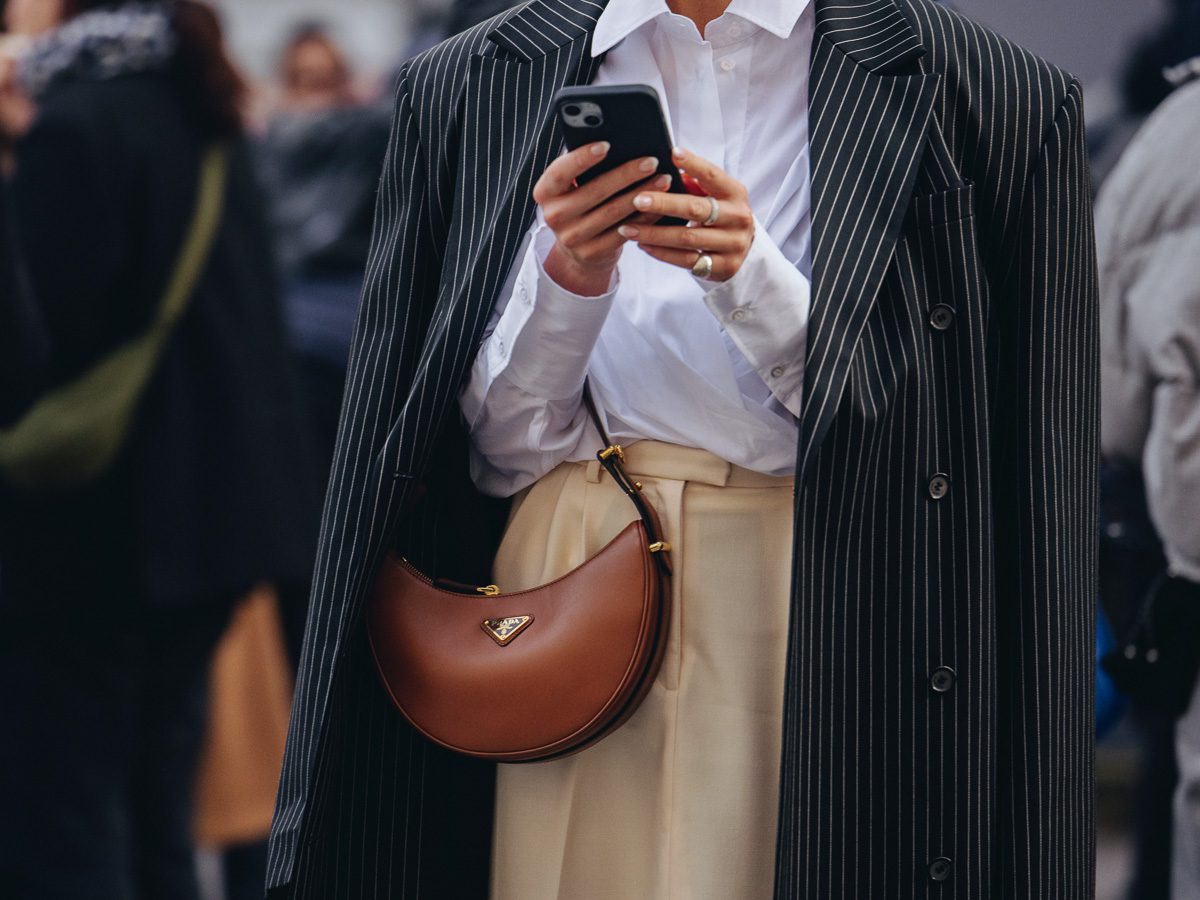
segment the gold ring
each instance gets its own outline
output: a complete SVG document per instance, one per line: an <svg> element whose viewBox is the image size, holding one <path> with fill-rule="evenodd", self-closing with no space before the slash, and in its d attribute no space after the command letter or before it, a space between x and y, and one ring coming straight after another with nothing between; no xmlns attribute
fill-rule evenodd
<svg viewBox="0 0 1200 900"><path fill-rule="evenodd" d="M691 270L694 276L701 279L707 279L712 275L713 269L713 257L707 254L701 253Z"/></svg>

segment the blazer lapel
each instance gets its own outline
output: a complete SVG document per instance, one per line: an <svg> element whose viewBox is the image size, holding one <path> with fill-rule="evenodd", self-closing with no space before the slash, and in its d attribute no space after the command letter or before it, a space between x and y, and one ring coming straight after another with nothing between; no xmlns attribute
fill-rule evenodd
<svg viewBox="0 0 1200 900"><path fill-rule="evenodd" d="M534 0L519 8L514 14L496 25L488 35L489 39L519 59L533 61L571 43L590 38L600 15L607 4L607 0L580 0L570 3L559 0Z"/></svg>
<svg viewBox="0 0 1200 900"><path fill-rule="evenodd" d="M798 460L798 478L803 479L836 414L861 331L872 308L894 248L914 184L939 78L919 73L916 60L925 52L914 29L891 0L815 0L817 21L810 78L810 128L813 205L813 310L809 328L805 389Z"/></svg>

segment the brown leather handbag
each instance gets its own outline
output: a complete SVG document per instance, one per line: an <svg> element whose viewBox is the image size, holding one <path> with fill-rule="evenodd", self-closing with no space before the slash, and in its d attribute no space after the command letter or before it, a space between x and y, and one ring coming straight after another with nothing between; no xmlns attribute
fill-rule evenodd
<svg viewBox="0 0 1200 900"><path fill-rule="evenodd" d="M397 709L423 736L451 750L477 758L509 763L545 761L579 752L612 732L633 714L649 690L661 665L669 627L671 562L656 512L623 469L623 450L607 438L588 391L584 400L607 447L596 455L602 466L633 503L639 516L595 556L562 577L541 587L509 594L496 584L476 587L429 579L401 557L389 556L377 573L367 611L370 644L378 672Z"/></svg>

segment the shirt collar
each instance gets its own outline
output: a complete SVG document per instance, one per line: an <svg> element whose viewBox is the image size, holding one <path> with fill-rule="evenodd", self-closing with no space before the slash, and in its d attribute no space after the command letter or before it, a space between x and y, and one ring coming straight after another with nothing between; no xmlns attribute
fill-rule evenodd
<svg viewBox="0 0 1200 900"><path fill-rule="evenodd" d="M657 17L671 14L666 0L610 0L597 21L592 40L592 56L599 56ZM732 0L727 11L785 40L790 35L801 15L812 0Z"/></svg>

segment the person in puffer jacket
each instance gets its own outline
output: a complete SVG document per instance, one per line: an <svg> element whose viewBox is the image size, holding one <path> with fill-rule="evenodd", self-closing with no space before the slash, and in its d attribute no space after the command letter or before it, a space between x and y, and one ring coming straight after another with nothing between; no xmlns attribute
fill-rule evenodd
<svg viewBox="0 0 1200 900"><path fill-rule="evenodd" d="M1159 107L1129 147L1100 194L1096 215L1101 284L1102 348L1102 438L1105 455L1142 466L1150 514L1164 541L1169 570L1158 596L1170 596L1173 607L1187 612L1182 621L1200 621L1200 170L1195 166L1200 139L1200 80L1180 88ZM1200 896L1200 697L1194 696L1190 707L1177 724L1177 744L1180 774L1175 803L1172 896L1177 900ZM1200 658L1200 626L1188 624L1189 634L1175 635Z"/></svg>

